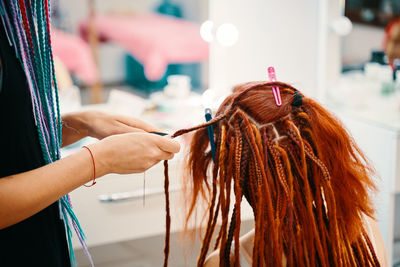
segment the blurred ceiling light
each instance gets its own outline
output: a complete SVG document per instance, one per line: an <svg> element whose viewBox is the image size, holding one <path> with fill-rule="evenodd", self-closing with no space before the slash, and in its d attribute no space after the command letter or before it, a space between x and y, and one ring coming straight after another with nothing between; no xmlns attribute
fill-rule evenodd
<svg viewBox="0 0 400 267"><path fill-rule="evenodd" d="M202 100L201 100L203 107L208 108L212 108L213 103L215 100L216 95L216 91L212 89L208 89L204 91L201 97Z"/></svg>
<svg viewBox="0 0 400 267"><path fill-rule="evenodd" d="M208 20L204 22L203 22L200 28L200 34L203 40L207 42L212 42L214 38L212 31L213 31L214 24L212 21Z"/></svg>
<svg viewBox="0 0 400 267"><path fill-rule="evenodd" d="M234 25L230 23L224 23L217 28L216 33L216 38L218 42L221 46L231 46L235 44L238 40L239 37L239 33L235 25Z"/></svg>
<svg viewBox="0 0 400 267"><path fill-rule="evenodd" d="M352 23L349 18L345 17L346 16L342 16L335 19L333 19L330 23L330 27L332 31L340 36L344 36L349 34L351 32L352 28Z"/></svg>

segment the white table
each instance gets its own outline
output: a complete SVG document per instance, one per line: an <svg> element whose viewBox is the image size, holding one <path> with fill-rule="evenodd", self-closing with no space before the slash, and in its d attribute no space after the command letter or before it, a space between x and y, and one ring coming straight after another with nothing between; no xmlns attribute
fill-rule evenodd
<svg viewBox="0 0 400 267"><path fill-rule="evenodd" d="M155 166L146 172L146 189L154 192L146 194L145 205L143 205L142 193L143 189L143 174L121 175L111 174L99 179L96 185L90 188L80 187L71 193L71 197L75 212L78 217L87 237L87 243L89 247L131 240L165 234L165 212L164 183L164 168L162 162ZM171 232L178 232L183 230L184 216L184 205L182 195L180 190L181 184L182 157L179 154L176 159L169 162L169 167L170 187L174 192L170 192L171 222ZM131 192L134 196L130 199L119 201L104 202L99 199L106 195L123 196L123 192ZM248 220L252 218L252 211L246 201L243 201L242 214L242 220ZM79 242L75 237L73 241L74 248L80 248Z"/></svg>

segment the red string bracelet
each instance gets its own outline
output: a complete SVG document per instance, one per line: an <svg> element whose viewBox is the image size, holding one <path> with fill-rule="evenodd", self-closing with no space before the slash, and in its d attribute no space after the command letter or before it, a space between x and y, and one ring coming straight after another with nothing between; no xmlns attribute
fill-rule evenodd
<svg viewBox="0 0 400 267"><path fill-rule="evenodd" d="M96 184L96 173L95 162L94 157L90 149L88 148L90 147L85 146L81 146L84 148L88 150L91 156L93 165L93 180L91 185L86 185L84 184L85 187L90 187Z"/></svg>

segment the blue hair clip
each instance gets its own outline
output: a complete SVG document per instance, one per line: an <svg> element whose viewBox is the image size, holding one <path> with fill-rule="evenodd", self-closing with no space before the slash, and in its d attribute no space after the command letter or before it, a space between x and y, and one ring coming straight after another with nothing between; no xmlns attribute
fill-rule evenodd
<svg viewBox="0 0 400 267"><path fill-rule="evenodd" d="M214 134L213 125L211 125L207 127L207 131L210 143L211 149L211 153L214 164L215 162L216 152L216 148L214 138ZM211 109L207 108L205 110L205 118L208 123L212 118Z"/></svg>

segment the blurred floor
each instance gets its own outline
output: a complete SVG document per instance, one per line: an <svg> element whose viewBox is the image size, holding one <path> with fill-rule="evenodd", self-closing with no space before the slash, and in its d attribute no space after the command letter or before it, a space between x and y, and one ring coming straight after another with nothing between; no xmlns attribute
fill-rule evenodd
<svg viewBox="0 0 400 267"><path fill-rule="evenodd" d="M153 267L163 266L164 254L164 235L161 235L142 239L122 242L90 248L90 252L93 258L96 267ZM169 266L176 267L196 266L197 257L200 251L200 243L198 239L193 243L187 238L184 239L180 233L173 233L171 237L169 261ZM81 249L75 251L77 262L79 267L91 267L87 258ZM247 221L242 223L241 230L243 234L251 230L253 226L253 221Z"/></svg>

